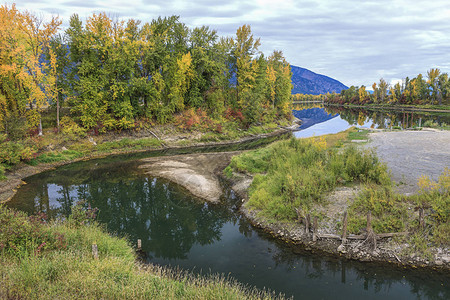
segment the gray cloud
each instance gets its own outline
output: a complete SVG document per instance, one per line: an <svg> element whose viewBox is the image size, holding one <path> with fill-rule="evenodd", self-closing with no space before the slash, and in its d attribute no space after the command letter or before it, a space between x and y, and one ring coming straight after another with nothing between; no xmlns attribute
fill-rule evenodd
<svg viewBox="0 0 450 300"><path fill-rule="evenodd" d="M131 0L127 2L119 0L70 1L64 0L20 0L17 7L47 14L56 12L63 18L66 25L70 15L75 12L82 17L88 16L93 12L105 11L123 18L133 18L148 21L159 16L179 15L182 22L191 27L205 25L217 30L218 34L227 36L234 35L238 27L244 24L250 24L254 35L261 38L262 43L261 50L268 56L274 49L282 50L288 61L295 65L307 68L337 79L348 85L370 85L381 77L389 80L415 76L419 73L425 74L428 69L438 66L444 72L450 72L450 7L447 0L417 0L412 3L406 0L382 0L374 1L352 0L320 0L253 1L249 0L243 1L235 0L227 1L193 0L188 2L180 0Z"/></svg>

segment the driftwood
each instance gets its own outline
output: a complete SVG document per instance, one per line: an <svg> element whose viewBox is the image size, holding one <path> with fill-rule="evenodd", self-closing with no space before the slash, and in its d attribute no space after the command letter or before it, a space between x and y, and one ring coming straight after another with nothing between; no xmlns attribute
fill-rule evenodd
<svg viewBox="0 0 450 300"><path fill-rule="evenodd" d="M376 239L390 238L396 236L403 236L408 234L408 232L398 232L396 233L387 233L375 234ZM334 234L317 234L318 239L319 238L324 238L341 240L343 239L340 235ZM367 235L353 235L351 234L346 237L347 240L365 240L367 237Z"/></svg>
<svg viewBox="0 0 450 300"><path fill-rule="evenodd" d="M167 146L162 142L162 141L153 131L149 130L148 130L152 135L160 141L162 146L165 147Z"/></svg>

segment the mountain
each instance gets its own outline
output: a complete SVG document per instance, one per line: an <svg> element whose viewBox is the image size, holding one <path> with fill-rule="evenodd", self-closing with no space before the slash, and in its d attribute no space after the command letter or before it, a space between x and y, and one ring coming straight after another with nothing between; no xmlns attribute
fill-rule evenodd
<svg viewBox="0 0 450 300"><path fill-rule="evenodd" d="M319 74L317 74L307 69L291 65L292 77L291 81L293 85L292 94L314 94L312 95L324 94L333 92L340 93L340 91L344 89L348 89L348 87L336 80L326 76Z"/></svg>
<svg viewBox="0 0 450 300"><path fill-rule="evenodd" d="M293 114L294 116L302 121L302 123L299 129L305 129L319 123L325 122L338 116L338 114L332 115L333 114L329 114L322 108L310 108L312 109L294 110L293 109Z"/></svg>

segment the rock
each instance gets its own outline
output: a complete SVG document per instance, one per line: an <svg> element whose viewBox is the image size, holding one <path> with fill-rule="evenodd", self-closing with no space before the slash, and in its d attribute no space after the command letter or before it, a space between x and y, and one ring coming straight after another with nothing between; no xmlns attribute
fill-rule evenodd
<svg viewBox="0 0 450 300"><path fill-rule="evenodd" d="M337 251L340 253L347 253L347 252L344 245L342 243L339 247L338 245Z"/></svg>
<svg viewBox="0 0 450 300"><path fill-rule="evenodd" d="M97 145L97 144L92 137L89 137L88 141L89 139L89 143L90 141L93 145Z"/></svg>
<svg viewBox="0 0 450 300"><path fill-rule="evenodd" d="M450 263L450 256L446 255L443 255L445 256L441 256L443 257L441 258L444 263Z"/></svg>
<svg viewBox="0 0 450 300"><path fill-rule="evenodd" d="M435 261L435 263L438 267L439 266L443 265L443 261L439 260Z"/></svg>
<svg viewBox="0 0 450 300"><path fill-rule="evenodd" d="M67 149L67 148L63 146L61 149L62 151L66 151Z"/></svg>

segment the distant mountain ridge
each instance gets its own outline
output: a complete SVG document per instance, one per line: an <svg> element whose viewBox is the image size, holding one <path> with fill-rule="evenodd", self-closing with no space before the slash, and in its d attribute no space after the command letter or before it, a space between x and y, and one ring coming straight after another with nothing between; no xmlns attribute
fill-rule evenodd
<svg viewBox="0 0 450 300"><path fill-rule="evenodd" d="M348 87L336 80L327 76L315 73L307 69L291 65L292 77L291 81L293 85L292 94L311 94L316 95L329 93L333 92L340 93L344 89L348 89Z"/></svg>

